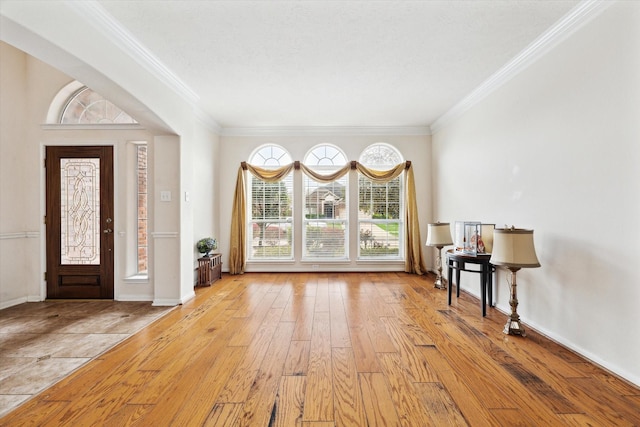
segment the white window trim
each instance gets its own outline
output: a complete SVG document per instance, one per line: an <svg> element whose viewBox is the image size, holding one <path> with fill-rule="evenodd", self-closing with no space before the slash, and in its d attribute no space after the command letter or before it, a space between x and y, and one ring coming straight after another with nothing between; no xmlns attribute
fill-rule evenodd
<svg viewBox="0 0 640 427"><path fill-rule="evenodd" d="M292 182L291 219L285 220L278 220L279 223L287 223L291 224L291 249L290 256L286 257L262 257L258 258L252 257L253 242L250 240L253 234L252 229L254 221L252 214L252 184L253 176L249 171L244 171L246 190L246 216L247 220L246 231L246 239L245 243L246 247L246 265L262 265L274 263L281 265L290 264L295 264L296 238L296 230L294 225L296 196L295 175L292 170L291 175ZM270 147L274 147L283 151L285 159L292 159L288 150L277 144L270 143L261 145L254 150L249 157L249 164L263 167L265 166L252 163L258 154L265 148ZM283 166L287 163L279 165Z"/></svg>
<svg viewBox="0 0 640 427"><path fill-rule="evenodd" d="M406 211L405 188L405 182L404 175L406 171L399 175L399 193L400 197L399 216L398 220L385 220L388 221L396 221L400 224L398 236L398 255L388 256L362 256L361 252L359 236L360 226L361 223L381 221L370 219L362 219L358 217L356 229L358 233L357 258L359 262L404 262L406 258L405 248L406 234ZM397 155L397 164L404 162L404 158L397 148L390 144L382 142L378 142L369 145L363 149L360 155L359 161L362 161L362 157L365 152L372 147L380 145L386 147ZM358 213L360 208L359 203L360 197L359 176L357 181L357 190L356 188L358 207ZM376 168L376 165L370 165L366 164L364 166ZM388 168L395 166L396 165L389 165Z"/></svg>

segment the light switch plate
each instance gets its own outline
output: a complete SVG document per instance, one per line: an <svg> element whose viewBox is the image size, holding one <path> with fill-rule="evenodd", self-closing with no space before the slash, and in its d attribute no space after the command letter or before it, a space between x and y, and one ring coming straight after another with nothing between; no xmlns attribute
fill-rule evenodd
<svg viewBox="0 0 640 427"><path fill-rule="evenodd" d="M160 191L160 201L166 202L170 202L171 200L171 191L166 190L164 191Z"/></svg>

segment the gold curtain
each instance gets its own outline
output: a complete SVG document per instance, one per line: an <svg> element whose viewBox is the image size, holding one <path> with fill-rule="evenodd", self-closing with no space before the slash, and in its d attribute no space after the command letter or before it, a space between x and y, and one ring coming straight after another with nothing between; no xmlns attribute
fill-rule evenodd
<svg viewBox="0 0 640 427"><path fill-rule="evenodd" d="M230 241L229 268L230 274L240 274L244 273L245 261L245 256L246 210L244 176L243 168L240 166L237 176L237 180L233 203Z"/></svg>
<svg viewBox="0 0 640 427"><path fill-rule="evenodd" d="M423 258L415 193L415 186L411 162L402 163L387 171L381 171L370 169L356 161L352 161L340 169L328 175L321 175L298 161L277 169L266 169L243 162L239 168L233 205L230 248L230 266L229 270L231 274L244 274L245 262L245 243L246 209L244 175L245 169L258 178L271 183L281 181L294 169L300 168L307 176L319 182L330 183L346 175L351 169L355 169L364 176L376 183L385 183L397 177L406 169L405 180L406 221L405 234L406 249L405 264L405 272L421 275L426 272Z"/></svg>
<svg viewBox="0 0 640 427"><path fill-rule="evenodd" d="M347 164L340 169L328 175L322 175L309 168L305 165L301 163L300 168L305 175L319 182L324 183L330 183L342 177L348 173L351 168L350 164Z"/></svg>
<svg viewBox="0 0 640 427"><path fill-rule="evenodd" d="M419 226L414 177L412 166L409 164L406 175L405 182L406 220L405 235L406 239L405 268L405 272L421 275L426 273L426 269L423 257L422 249Z"/></svg>
<svg viewBox="0 0 640 427"><path fill-rule="evenodd" d="M386 183L397 177L406 169L408 164L410 169L410 162L398 164L398 165L391 169L386 171L381 171L370 169L356 161L356 168L358 172L375 183L379 184Z"/></svg>
<svg viewBox="0 0 640 427"><path fill-rule="evenodd" d="M268 169L250 165L250 164L243 162L242 167L244 167L253 175L258 178L270 183L274 183L279 181L283 179L293 170L295 163L291 163L276 169Z"/></svg>

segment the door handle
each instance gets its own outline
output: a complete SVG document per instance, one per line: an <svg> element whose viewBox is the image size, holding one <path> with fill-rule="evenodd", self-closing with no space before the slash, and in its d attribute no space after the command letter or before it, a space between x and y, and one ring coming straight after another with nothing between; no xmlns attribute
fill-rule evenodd
<svg viewBox="0 0 640 427"><path fill-rule="evenodd" d="M106 234L110 234L113 233L113 230L109 228L106 229L102 231Z"/></svg>

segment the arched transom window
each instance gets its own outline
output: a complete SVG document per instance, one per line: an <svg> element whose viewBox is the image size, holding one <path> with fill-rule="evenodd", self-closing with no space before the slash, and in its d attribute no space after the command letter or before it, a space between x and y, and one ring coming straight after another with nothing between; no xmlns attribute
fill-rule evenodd
<svg viewBox="0 0 640 427"><path fill-rule="evenodd" d="M138 123L131 116L98 93L89 88L84 86L73 94L68 100L61 113L60 120L60 124L133 124Z"/></svg>

